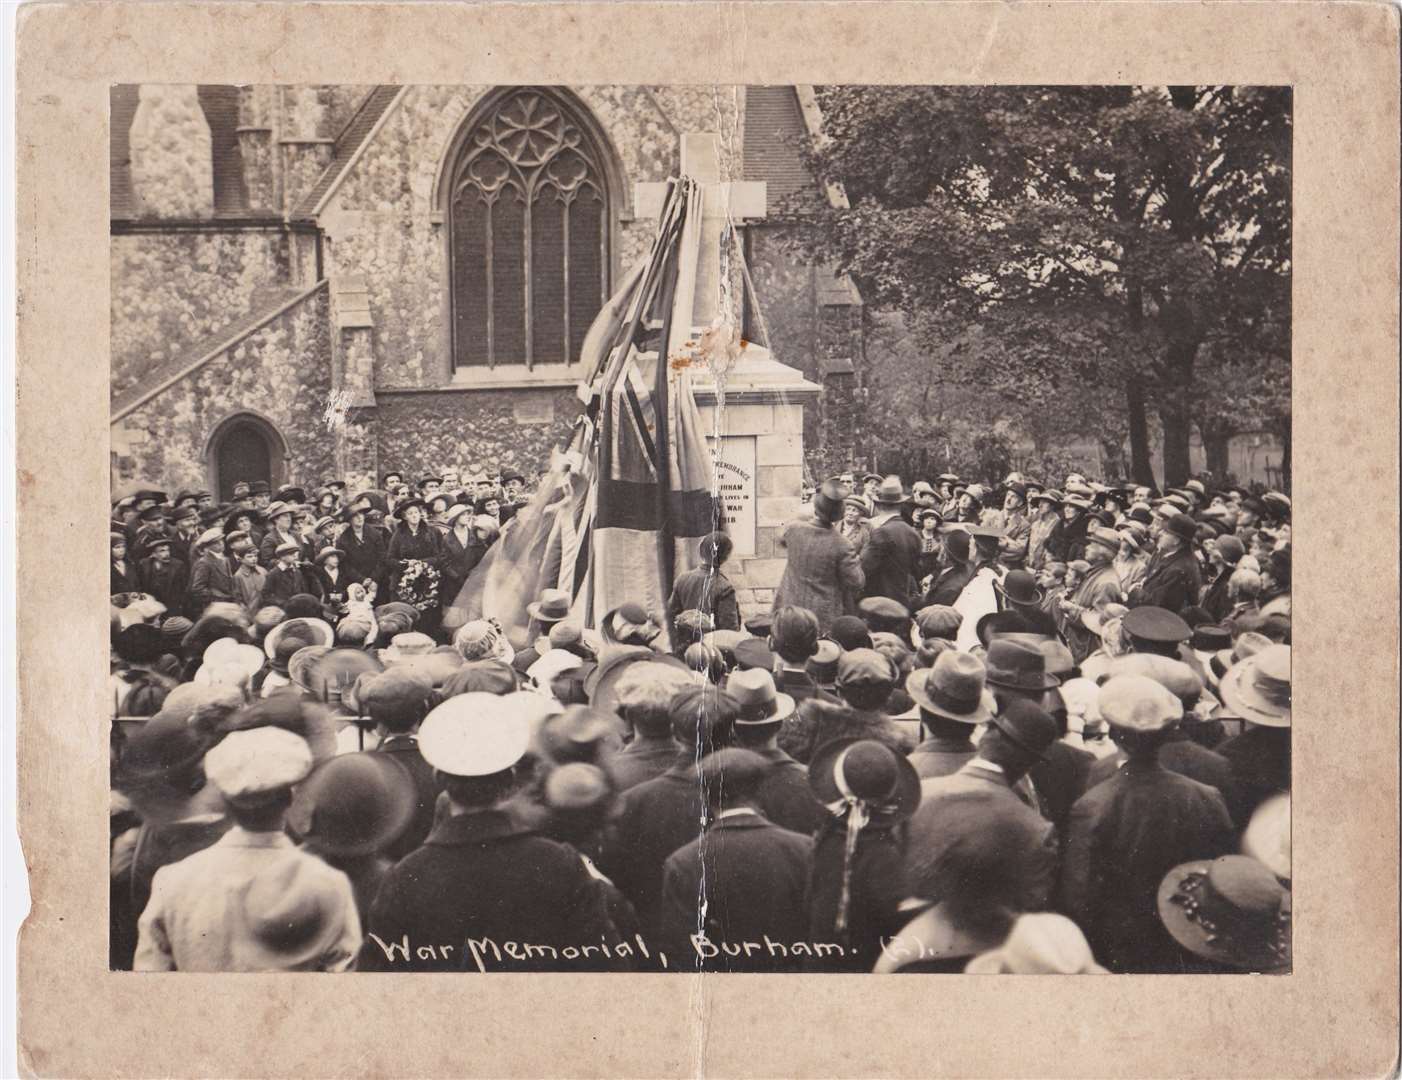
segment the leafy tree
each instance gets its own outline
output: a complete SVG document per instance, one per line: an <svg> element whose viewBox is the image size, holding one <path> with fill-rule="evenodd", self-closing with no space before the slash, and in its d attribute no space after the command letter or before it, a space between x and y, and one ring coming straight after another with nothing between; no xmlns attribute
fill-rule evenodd
<svg viewBox="0 0 1402 1080"><path fill-rule="evenodd" d="M816 175L845 189L851 208L821 208L796 233L803 247L853 275L869 304L904 313L929 362L946 365L939 378L1064 415L1068 423L1095 434L1121 429L1129 438L1134 478L1151 482L1148 413L1154 407L1163 426L1165 474L1171 484L1187 478L1190 424L1196 419L1214 431L1242 422L1231 397L1213 396L1289 364L1290 90L1258 87L858 87L821 88L825 140L806 152Z"/></svg>

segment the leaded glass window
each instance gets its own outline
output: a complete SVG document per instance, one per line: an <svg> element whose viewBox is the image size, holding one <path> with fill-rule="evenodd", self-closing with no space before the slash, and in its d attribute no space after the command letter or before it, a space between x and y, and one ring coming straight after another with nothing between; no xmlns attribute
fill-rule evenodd
<svg viewBox="0 0 1402 1080"><path fill-rule="evenodd" d="M457 366L562 364L576 361L584 336L605 298L608 234L607 191L599 152L562 97L544 88L520 88L500 98L474 123L455 164L449 202L449 233L454 357Z"/></svg>

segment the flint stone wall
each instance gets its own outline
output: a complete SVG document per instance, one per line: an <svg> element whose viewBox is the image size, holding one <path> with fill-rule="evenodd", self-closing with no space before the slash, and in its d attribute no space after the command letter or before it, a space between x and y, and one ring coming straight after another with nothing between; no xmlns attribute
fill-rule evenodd
<svg viewBox="0 0 1402 1080"><path fill-rule="evenodd" d="M127 416L113 433L113 477L119 483L146 479L157 480L173 489L207 487L213 480L204 452L212 433L226 418L250 411L274 425L286 441L288 456L281 479L316 483L333 472L335 443L323 419L329 398L331 366L326 290L320 289Z"/></svg>

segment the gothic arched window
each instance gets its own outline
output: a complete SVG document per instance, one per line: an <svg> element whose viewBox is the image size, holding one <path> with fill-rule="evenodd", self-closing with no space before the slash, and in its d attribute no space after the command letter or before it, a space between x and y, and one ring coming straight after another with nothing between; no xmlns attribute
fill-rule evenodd
<svg viewBox="0 0 1402 1080"><path fill-rule="evenodd" d="M503 95L472 123L452 168L448 211L454 363L459 366L567 364L576 361L588 327L605 300L608 239L608 195L601 155L591 136L562 97L545 88L520 88Z"/></svg>

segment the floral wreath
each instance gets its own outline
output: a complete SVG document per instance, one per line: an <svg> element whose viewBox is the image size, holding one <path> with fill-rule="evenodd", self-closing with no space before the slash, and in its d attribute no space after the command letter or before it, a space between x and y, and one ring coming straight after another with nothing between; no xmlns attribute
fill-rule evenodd
<svg viewBox="0 0 1402 1080"><path fill-rule="evenodd" d="M437 606L441 576L438 570L429 563L422 560L407 560L398 580L397 591L400 600L421 611L427 611Z"/></svg>

